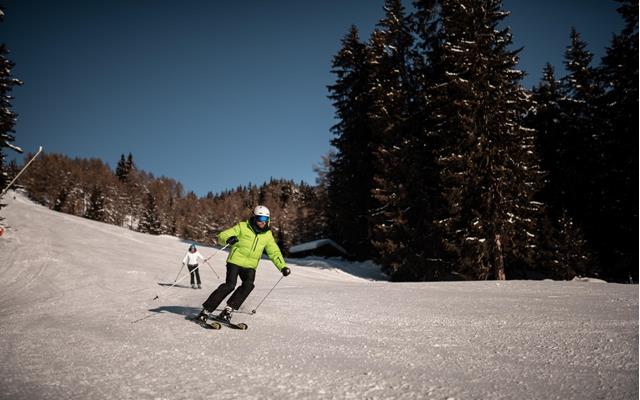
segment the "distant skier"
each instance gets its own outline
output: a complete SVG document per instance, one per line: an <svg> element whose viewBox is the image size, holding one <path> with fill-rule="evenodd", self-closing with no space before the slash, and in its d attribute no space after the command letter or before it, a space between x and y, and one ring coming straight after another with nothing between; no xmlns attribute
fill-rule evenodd
<svg viewBox="0 0 640 400"><path fill-rule="evenodd" d="M225 308L217 317L230 322L232 312L239 309L254 287L256 269L264 250L275 266L284 276L288 276L291 271L286 265L281 252L273 237L269 227L270 213L267 207L259 205L254 210L251 218L240 222L228 229L221 232L218 236L218 243L231 245L227 262L226 281L213 292L203 304L203 308L197 318L205 322L208 317L231 292L234 292L228 300ZM241 285L235 290L238 275L242 281Z"/></svg>
<svg viewBox="0 0 640 400"><path fill-rule="evenodd" d="M201 281L199 273L198 263L198 259L202 259L204 262L204 258L198 250L194 244L191 244L182 262L183 266L186 264L190 273L190 277L191 287L196 290L196 281L197 283L197 288L201 290Z"/></svg>

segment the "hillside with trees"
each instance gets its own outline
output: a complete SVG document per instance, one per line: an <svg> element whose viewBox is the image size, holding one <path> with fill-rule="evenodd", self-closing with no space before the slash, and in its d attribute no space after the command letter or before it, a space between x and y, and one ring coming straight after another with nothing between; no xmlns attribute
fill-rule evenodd
<svg viewBox="0 0 640 400"><path fill-rule="evenodd" d="M297 184L292 181L274 179L259 186L250 184L217 194L209 193L204 197L185 191L181 183L167 177L157 177L137 167L130 153L127 158L123 154L114 172L108 165L97 159L74 159L58 154L44 154L33 163L25 177L21 179L21 184L27 191L32 199L54 210L63 212L129 228L133 230L156 235L163 234L176 236L201 243L214 244L216 233L243 218L248 218L254 204L265 204L272 212L275 238L286 248L298 242L319 238L325 230L312 207L317 205L318 189L302 182Z"/></svg>
<svg viewBox="0 0 640 400"><path fill-rule="evenodd" d="M373 260L396 281L570 278L577 276L594 276L613 281L638 280L638 0L616 0L626 28L614 35L599 65L578 31L568 26L563 77L548 63L540 83L529 89L521 84L526 71L518 69L519 55L527 49L514 48L514 34L508 26L509 12L499 0L415 0L408 9L401 0L384 0L384 14L369 37L364 39L356 26L349 27L331 64L335 82L327 87L335 112L331 152L321 160L315 185L278 178L200 197L172 178L156 177L135 164L132 154L122 155L114 171L103 160L70 158L60 154L43 154L20 183L34 200L52 209L156 235L165 234L210 244L218 231L247 216L254 204L264 204L272 210L274 236L285 250L293 244L324 237L337 241L355 260ZM20 83L10 75L11 65L2 46L0 56L3 64L1 147L12 147L15 114L10 111L10 89ZM6 165L0 148L1 183L17 171L18 165Z"/></svg>

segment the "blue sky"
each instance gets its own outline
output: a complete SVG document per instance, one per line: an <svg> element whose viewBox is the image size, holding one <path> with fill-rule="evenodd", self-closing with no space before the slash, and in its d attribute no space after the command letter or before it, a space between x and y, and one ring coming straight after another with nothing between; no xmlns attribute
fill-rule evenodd
<svg viewBox="0 0 640 400"><path fill-rule="evenodd" d="M227 2L217 1L178 2L165 0L63 1L4 0L5 21L0 24L0 40L10 49L14 75L25 83L14 90L13 110L19 114L15 144L27 151L35 151L40 144L49 152L61 153L71 157L100 158L114 168L122 153L132 153L138 166L155 175L172 177L200 196L250 183L259 184L273 177L315 183L314 165L329 151L334 114L326 86L332 84L331 61L350 25L355 23L365 40L383 14L382 0L264 1ZM613 34L622 30L623 22L615 10L619 4L612 0L506 0L503 6L513 14L506 20L514 34L514 46L523 46L519 68L529 73L523 82L529 88L539 81L544 63L552 62L561 76L563 55L568 44L571 25L579 30L598 64Z"/></svg>

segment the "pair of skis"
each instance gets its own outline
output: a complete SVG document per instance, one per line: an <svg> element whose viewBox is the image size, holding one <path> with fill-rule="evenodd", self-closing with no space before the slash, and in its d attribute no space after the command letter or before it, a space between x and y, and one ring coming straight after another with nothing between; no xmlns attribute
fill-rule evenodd
<svg viewBox="0 0 640 400"><path fill-rule="evenodd" d="M201 326L208 329L220 330L223 325L233 329L244 330L248 329L248 325L244 323L238 323L238 324L216 317L218 316L209 316L208 321L203 321L197 317L191 320L195 322Z"/></svg>

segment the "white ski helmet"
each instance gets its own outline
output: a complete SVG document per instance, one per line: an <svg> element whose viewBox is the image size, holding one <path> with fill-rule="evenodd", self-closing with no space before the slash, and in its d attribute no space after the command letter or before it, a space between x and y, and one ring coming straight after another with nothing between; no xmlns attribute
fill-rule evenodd
<svg viewBox="0 0 640 400"><path fill-rule="evenodd" d="M270 218L270 213L269 209L265 206L261 205L259 205L254 208L253 213L254 216L265 216L268 218Z"/></svg>

